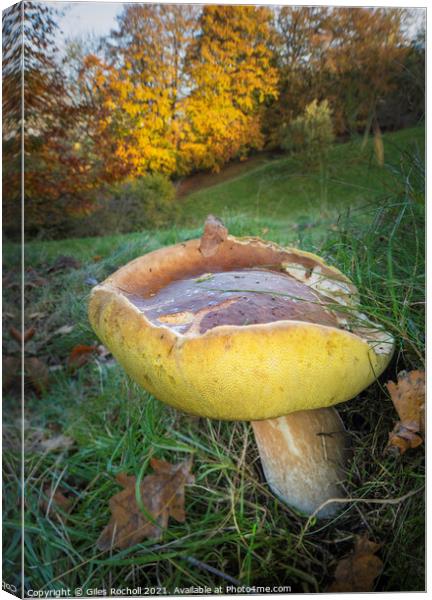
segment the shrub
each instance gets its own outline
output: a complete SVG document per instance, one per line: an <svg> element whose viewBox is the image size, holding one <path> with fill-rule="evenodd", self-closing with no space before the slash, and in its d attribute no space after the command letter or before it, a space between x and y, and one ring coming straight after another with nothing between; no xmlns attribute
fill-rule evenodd
<svg viewBox="0 0 432 600"><path fill-rule="evenodd" d="M330 108L326 99L320 103L315 99L306 107L303 115L299 116L283 129L281 145L284 150L291 152L304 154L305 158L308 162L314 163L319 162L321 165L326 159L329 148L334 140L334 134Z"/></svg>
<svg viewBox="0 0 432 600"><path fill-rule="evenodd" d="M139 178L126 180L108 188L99 202L99 208L88 217L75 221L74 230L74 235L82 236L103 235L132 232L147 229L161 228L170 225L175 221L178 211L175 201L175 188L169 179L161 174L156 173L145 175Z"/></svg>

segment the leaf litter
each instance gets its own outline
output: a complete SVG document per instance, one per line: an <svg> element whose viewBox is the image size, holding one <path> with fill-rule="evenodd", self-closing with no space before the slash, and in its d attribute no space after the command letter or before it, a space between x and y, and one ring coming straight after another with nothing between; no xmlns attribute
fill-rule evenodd
<svg viewBox="0 0 432 600"><path fill-rule="evenodd" d="M425 434L425 371L416 370L408 372L404 371L400 372L396 383L389 381L386 385L400 420L395 425L393 429L389 434L389 440L385 451L398 455L400 455L410 448L415 448L419 446L423 443Z"/></svg>
<svg viewBox="0 0 432 600"><path fill-rule="evenodd" d="M155 473L145 476L140 485L140 498L147 515L147 517L138 505L136 494L136 477L121 473L116 476L116 480L124 489L112 497L108 503L112 514L111 520L102 532L98 540L97 545L100 550L107 550L111 548L125 549L134 545L146 538L151 539L160 539L170 517L181 523L185 521L186 516L185 507L185 485L194 483L194 477L191 473L192 459L176 464L172 464L165 461L152 458L150 464Z"/></svg>
<svg viewBox="0 0 432 600"><path fill-rule="evenodd" d="M86 364L91 360L95 353L99 353L98 345L87 345L79 344L74 347L71 352L68 358L68 366L71 370L75 370L81 367Z"/></svg>
<svg viewBox="0 0 432 600"><path fill-rule="evenodd" d="M369 540L367 534L361 536L357 536L353 552L339 561L334 574L334 581L327 590L329 592L369 592L373 590L375 579L381 574L383 567L383 563L376 554L382 545Z"/></svg>

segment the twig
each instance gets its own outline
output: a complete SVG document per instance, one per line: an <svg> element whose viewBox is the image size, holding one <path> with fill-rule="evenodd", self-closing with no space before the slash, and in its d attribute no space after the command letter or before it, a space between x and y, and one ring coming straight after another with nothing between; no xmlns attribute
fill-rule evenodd
<svg viewBox="0 0 432 600"><path fill-rule="evenodd" d="M412 490L401 497L384 499L366 498L362 497L358 498L330 498L317 507L309 517L301 533L297 546L300 544L304 536L312 521L324 507L331 503L344 503L342 504L360 502L386 505L384 504L394 505L404 501L410 497L418 493L424 489L424 485L418 489Z"/></svg>
<svg viewBox="0 0 432 600"><path fill-rule="evenodd" d="M192 557L186 556L181 557L194 566L198 567L224 579L225 580L237 586L241 586L242 585L240 581L222 572L215 568Z"/></svg>

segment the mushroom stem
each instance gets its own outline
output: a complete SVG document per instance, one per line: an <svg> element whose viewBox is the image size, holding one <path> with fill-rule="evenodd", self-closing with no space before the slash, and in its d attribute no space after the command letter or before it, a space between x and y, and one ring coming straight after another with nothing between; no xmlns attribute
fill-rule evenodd
<svg viewBox="0 0 432 600"><path fill-rule="evenodd" d="M271 489L281 500L307 514L311 514L326 500L343 495L340 484L344 477L344 464L346 459L348 442L344 426L336 410L332 407L296 412L282 417L259 421L251 421L266 478ZM342 504L330 503L318 512L318 517L331 517L341 508Z"/></svg>

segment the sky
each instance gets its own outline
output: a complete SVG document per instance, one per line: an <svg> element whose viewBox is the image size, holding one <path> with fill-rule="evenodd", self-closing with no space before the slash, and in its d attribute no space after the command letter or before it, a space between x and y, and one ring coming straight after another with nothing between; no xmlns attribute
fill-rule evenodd
<svg viewBox="0 0 432 600"><path fill-rule="evenodd" d="M71 37L84 36L89 33L93 33L98 36L107 35L116 25L116 17L121 11L125 3L119 2L97 2L93 1L81 2L65 2L58 1L49 3L55 6L60 10L64 12L63 16L59 19L59 24L63 33L59 33L57 43L60 49L64 48L65 40ZM413 23L410 28L410 33L414 34L420 21L425 18L425 10L421 9L414 11L414 16ZM387 5L384 1L382 5Z"/></svg>
<svg viewBox="0 0 432 600"><path fill-rule="evenodd" d="M52 3L60 10L64 12L63 16L58 20L60 28L63 32L59 37L60 47L63 46L63 41L68 38L93 33L99 36L108 34L112 28L116 25L115 17L121 12L124 3L118 2L90 2L58 2Z"/></svg>

